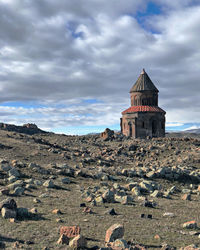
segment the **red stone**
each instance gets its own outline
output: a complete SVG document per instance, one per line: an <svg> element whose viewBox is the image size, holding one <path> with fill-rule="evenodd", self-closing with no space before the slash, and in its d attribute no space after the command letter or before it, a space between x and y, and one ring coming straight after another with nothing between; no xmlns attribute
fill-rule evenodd
<svg viewBox="0 0 200 250"><path fill-rule="evenodd" d="M62 226L60 229L60 235L64 234L66 236L69 238L73 238L80 234L81 230L82 229L78 226Z"/></svg>

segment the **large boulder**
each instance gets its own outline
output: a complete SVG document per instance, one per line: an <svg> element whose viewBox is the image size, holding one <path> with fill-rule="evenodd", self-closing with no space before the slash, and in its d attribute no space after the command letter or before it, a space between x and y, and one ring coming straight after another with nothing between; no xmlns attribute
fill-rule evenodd
<svg viewBox="0 0 200 250"><path fill-rule="evenodd" d="M16 218L17 215L16 210L7 208L5 207L4 206L1 210L2 219L3 218L7 219L10 218Z"/></svg>
<svg viewBox="0 0 200 250"><path fill-rule="evenodd" d="M87 242L84 236L80 235L78 235L69 242L69 246L75 249L86 249L87 245Z"/></svg>
<svg viewBox="0 0 200 250"><path fill-rule="evenodd" d="M111 226L106 232L105 241L106 243L113 242L118 239L119 239L123 238L124 234L124 226L120 224L115 224Z"/></svg>
<svg viewBox="0 0 200 250"><path fill-rule="evenodd" d="M100 137L106 141L111 140L114 138L114 131L109 129L110 128L106 128L104 132L102 132L100 136L102 136Z"/></svg>
<svg viewBox="0 0 200 250"><path fill-rule="evenodd" d="M6 198L8 199L4 199L4 200L0 202L0 210L4 207L10 209L15 209L13 210L17 209L17 205L14 199L10 198Z"/></svg>

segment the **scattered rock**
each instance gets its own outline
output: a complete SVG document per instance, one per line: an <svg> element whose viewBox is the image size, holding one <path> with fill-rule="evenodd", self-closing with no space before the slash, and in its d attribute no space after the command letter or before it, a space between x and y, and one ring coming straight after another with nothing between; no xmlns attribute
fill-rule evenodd
<svg viewBox="0 0 200 250"><path fill-rule="evenodd" d="M175 217L174 213L166 212L163 214L163 217Z"/></svg>
<svg viewBox="0 0 200 250"><path fill-rule="evenodd" d="M62 234L59 239L58 238L57 244L67 244L68 246L69 242L69 239L66 235Z"/></svg>
<svg viewBox="0 0 200 250"><path fill-rule="evenodd" d="M6 188L1 188L0 191L0 195L9 195L10 190Z"/></svg>
<svg viewBox="0 0 200 250"><path fill-rule="evenodd" d="M85 249L87 246L87 242L84 236L80 235L77 235L76 237L72 239L69 243L69 246L74 248L77 249L82 249L80 248Z"/></svg>
<svg viewBox="0 0 200 250"><path fill-rule="evenodd" d="M49 188L54 188L55 186L53 181L52 180L48 180L44 182L43 185L44 187Z"/></svg>
<svg viewBox="0 0 200 250"><path fill-rule="evenodd" d="M128 245L126 241L127 240L121 239L116 239L112 244L111 248L116 249L128 249L129 246Z"/></svg>
<svg viewBox="0 0 200 250"><path fill-rule="evenodd" d="M17 207L17 205L14 199L10 198L8 198L0 202L0 211L4 206L6 208L15 210Z"/></svg>
<svg viewBox="0 0 200 250"><path fill-rule="evenodd" d="M81 233L81 228L78 226L71 226L73 227L67 226L62 226L60 229L60 235L64 234L66 236L69 238L71 238L75 237Z"/></svg>
<svg viewBox="0 0 200 250"><path fill-rule="evenodd" d="M4 207L1 209L1 214L4 219L12 218L16 218L17 215L16 210L11 209Z"/></svg>
<svg viewBox="0 0 200 250"><path fill-rule="evenodd" d="M64 178L61 180L63 184L70 184L71 183L70 179L66 177L67 178Z"/></svg>
<svg viewBox="0 0 200 250"><path fill-rule="evenodd" d="M104 212L104 214L115 215L117 215L117 213L116 213L114 208L112 208Z"/></svg>
<svg viewBox="0 0 200 250"><path fill-rule="evenodd" d="M120 224L115 224L113 225L106 231L105 242L113 242L117 239L119 239L123 238L124 234L124 226Z"/></svg>
<svg viewBox="0 0 200 250"><path fill-rule="evenodd" d="M190 222L186 222L183 224L183 228L190 229L197 229L198 227L197 226L197 222L195 221L188 221Z"/></svg>
<svg viewBox="0 0 200 250"><path fill-rule="evenodd" d="M61 210L59 209L55 209L51 211L53 212L51 213L56 214L62 214Z"/></svg>
<svg viewBox="0 0 200 250"><path fill-rule="evenodd" d="M101 136L102 139L104 139L104 141L112 140L114 137L114 131L109 129L110 128L106 128L104 132L102 132L100 136Z"/></svg>
<svg viewBox="0 0 200 250"><path fill-rule="evenodd" d="M83 209L83 213L87 213L92 214L93 213L90 207L86 207Z"/></svg>
<svg viewBox="0 0 200 250"><path fill-rule="evenodd" d="M191 201L191 195L186 193L187 194L182 195L181 198L183 200L187 200Z"/></svg>

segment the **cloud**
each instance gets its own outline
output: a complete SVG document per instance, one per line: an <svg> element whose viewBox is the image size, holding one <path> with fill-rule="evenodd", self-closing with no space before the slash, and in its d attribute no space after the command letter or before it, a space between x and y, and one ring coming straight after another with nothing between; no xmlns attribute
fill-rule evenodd
<svg viewBox="0 0 200 250"><path fill-rule="evenodd" d="M180 127L184 125L183 123L166 123L166 126L169 127Z"/></svg>
<svg viewBox="0 0 200 250"><path fill-rule="evenodd" d="M24 123L31 120L46 127L68 124L79 125L100 125L106 122L109 125L119 122L121 111L129 107L129 91L139 75L143 66L160 91L159 105L167 112L167 123L178 122L183 123L191 121L198 122L200 115L200 107L199 96L200 88L199 81L200 41L198 24L200 23L200 5L198 1L186 0L182 1L156 0L152 1L160 7L161 14L145 15L145 26L141 25L137 18L138 11L144 11L150 1L137 1L129 0L123 2L112 0L76 0L72 1L36 0L32 1L20 0L10 1L0 0L0 27L1 31L0 42L0 99L1 103L15 102L28 103L33 102L41 104L44 108L22 109L1 108L0 112L6 121L18 123ZM103 103L85 105L83 101L89 99L99 100Z"/></svg>
<svg viewBox="0 0 200 250"><path fill-rule="evenodd" d="M200 126L194 125L193 126L183 129L183 131L191 130L196 129L200 129Z"/></svg>

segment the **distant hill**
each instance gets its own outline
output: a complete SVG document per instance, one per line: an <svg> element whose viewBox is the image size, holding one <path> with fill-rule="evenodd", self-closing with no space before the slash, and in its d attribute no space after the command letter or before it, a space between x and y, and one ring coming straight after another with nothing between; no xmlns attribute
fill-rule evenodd
<svg viewBox="0 0 200 250"><path fill-rule="evenodd" d="M37 127L37 125L29 123L27 124L22 125L24 126L19 126L11 124L0 123L0 130L4 130L9 131L21 133L30 135L39 134L44 134L49 132L47 132L42 130Z"/></svg>
<svg viewBox="0 0 200 250"><path fill-rule="evenodd" d="M182 131L182 133L191 133L200 134L200 128L198 129L190 129Z"/></svg>

